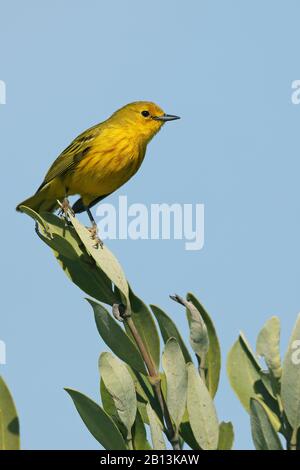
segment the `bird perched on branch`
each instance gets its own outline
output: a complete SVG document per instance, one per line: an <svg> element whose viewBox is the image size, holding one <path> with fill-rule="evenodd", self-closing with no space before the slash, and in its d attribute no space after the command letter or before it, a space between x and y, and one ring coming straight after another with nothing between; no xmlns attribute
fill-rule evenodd
<svg viewBox="0 0 300 470"><path fill-rule="evenodd" d="M22 212L22 206L26 206L37 212L52 212L58 208L58 200L64 201L62 205L64 209L69 208L67 197L78 193L80 197L71 208L76 213L87 211L92 224L93 235L96 239L97 232L96 224L90 209L95 204L116 190L129 180L138 170L144 159L148 143L161 128L165 122L178 119L180 117L167 114L155 103L144 101L137 101L129 104L116 111L111 117L83 132L58 156L48 171L42 183L35 194L18 205L16 209Z"/></svg>

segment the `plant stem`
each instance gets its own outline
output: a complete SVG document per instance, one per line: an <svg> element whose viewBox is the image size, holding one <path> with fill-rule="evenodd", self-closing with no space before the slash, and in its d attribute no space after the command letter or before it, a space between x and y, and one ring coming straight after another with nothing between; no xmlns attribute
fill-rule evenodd
<svg viewBox="0 0 300 470"><path fill-rule="evenodd" d="M175 432L170 416L165 400L162 393L161 386L161 380L155 365L138 331L135 326L134 322L130 316L124 316L123 319L127 324L131 332L140 351L145 363L149 373L150 379L151 384L153 388L161 409L164 418L166 429L166 433L168 438L171 443L174 450L180 450L180 446L178 437L178 433Z"/></svg>
<svg viewBox="0 0 300 470"><path fill-rule="evenodd" d="M123 319L127 324L136 342L141 353L148 370L151 377L157 377L157 373L155 365L145 346L141 337L139 334L131 317L127 317Z"/></svg>
<svg viewBox="0 0 300 470"><path fill-rule="evenodd" d="M293 429L291 438L290 443L289 450L297 450L297 433L298 429L296 428L294 429Z"/></svg>
<svg viewBox="0 0 300 470"><path fill-rule="evenodd" d="M132 437L133 436L129 435L126 440L127 445L129 450L133 450L133 444Z"/></svg>

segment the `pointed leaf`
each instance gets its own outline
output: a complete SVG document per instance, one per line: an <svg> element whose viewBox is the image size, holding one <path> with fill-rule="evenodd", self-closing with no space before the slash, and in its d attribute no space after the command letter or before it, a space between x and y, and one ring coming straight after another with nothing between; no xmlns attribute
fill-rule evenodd
<svg viewBox="0 0 300 470"><path fill-rule="evenodd" d="M284 359L281 383L281 393L284 410L287 416L289 422L293 429L295 430L300 428L300 315L299 313L291 336L286 354Z"/></svg>
<svg viewBox="0 0 300 470"><path fill-rule="evenodd" d="M119 297L117 297L113 290L111 281L101 269L97 267L96 263L87 252L72 226L66 225L65 221L53 214L49 213L38 214L27 207L24 211L34 219L37 223L37 227L36 232L40 239L50 247L51 247L58 261L66 275L79 287L86 293L100 301L111 305L119 301Z"/></svg>
<svg viewBox="0 0 300 470"><path fill-rule="evenodd" d="M193 450L201 450L201 448L195 439L194 435L193 433L189 422L182 422L180 426L180 435L186 444Z"/></svg>
<svg viewBox="0 0 300 470"><path fill-rule="evenodd" d="M140 413L144 423L149 424L148 416L146 410L146 404L149 402L151 406L158 416L162 421L161 410L154 394L153 388L149 381L149 377L139 373L135 371L128 366L128 370L134 382L138 403L138 409Z"/></svg>
<svg viewBox="0 0 300 470"><path fill-rule="evenodd" d="M99 405L83 394L75 390L65 389L72 399L78 412L89 431L102 446L107 450L126 450L126 446L123 437L112 419Z"/></svg>
<svg viewBox="0 0 300 470"><path fill-rule="evenodd" d="M227 372L230 383L233 389L246 411L250 412L250 398L259 393L259 386L262 387L261 374L261 368L255 356L249 346L243 334L240 334L237 340L232 347L228 354L227 363Z"/></svg>
<svg viewBox="0 0 300 470"><path fill-rule="evenodd" d="M147 373L141 354L137 347L125 332L104 307L91 299L87 299L93 308L95 317L96 324L99 334L112 351L122 360L138 371L146 375Z"/></svg>
<svg viewBox="0 0 300 470"><path fill-rule="evenodd" d="M1 433L0 442L0 450L20 450L19 420L13 399L11 394L7 386L2 377L0 377L0 429Z"/></svg>
<svg viewBox="0 0 300 470"><path fill-rule="evenodd" d="M149 377L138 372L134 370L129 366L127 366L129 372L134 383L136 391L137 394L140 395L141 399L145 402L154 400L154 393L151 383L150 385Z"/></svg>
<svg viewBox="0 0 300 470"><path fill-rule="evenodd" d="M133 444L134 450L149 450L152 448L151 447L147 439L146 430L143 421L139 412L138 410L136 417L136 418L133 429Z"/></svg>
<svg viewBox="0 0 300 470"><path fill-rule="evenodd" d="M190 330L190 343L193 350L203 361L209 349L209 340L207 328L203 319L198 309L194 305L191 301L186 301L186 305L187 309L186 311Z"/></svg>
<svg viewBox="0 0 300 470"><path fill-rule="evenodd" d="M280 412L278 406L275 408L277 409L273 408L271 410L270 406L273 406L273 400L269 402L269 398L265 399L258 395L257 394L254 398L259 402L264 409L269 418L270 421L276 432L282 432L282 426Z"/></svg>
<svg viewBox="0 0 300 470"><path fill-rule="evenodd" d="M149 403L148 403L146 407L150 425L150 429L153 448L153 450L165 450L166 446L163 435L162 430L161 424L159 420Z"/></svg>
<svg viewBox="0 0 300 470"><path fill-rule="evenodd" d="M186 406L187 386L187 373L185 361L179 345L175 338L171 338L167 341L162 358L162 363L166 378L167 391L166 396L167 407L176 429L178 430L184 414Z"/></svg>
<svg viewBox="0 0 300 470"><path fill-rule="evenodd" d="M269 418L263 407L260 402L252 398L250 404L250 411L251 429L253 441L255 446L256 450L283 450L281 443L277 434L271 423Z"/></svg>
<svg viewBox="0 0 300 470"><path fill-rule="evenodd" d="M188 372L188 382L187 405L189 420L195 438L200 446L204 450L213 450L217 449L219 433L218 421L214 404L210 395L204 383L193 364L187 364Z"/></svg>
<svg viewBox="0 0 300 470"><path fill-rule="evenodd" d="M121 421L118 414L114 401L112 397L105 386L105 385L102 379L100 379L100 391L101 397L102 407L107 414L112 418L115 424L121 433L126 443L127 437L127 430L123 423Z"/></svg>
<svg viewBox="0 0 300 470"><path fill-rule="evenodd" d="M206 356L205 365L207 369L206 380L206 384L209 390L212 397L214 397L217 391L220 376L221 360L221 354L219 342L214 325L209 315L205 309L196 297L191 293L187 293L187 300L192 302L197 309L200 313L202 317L207 328L209 340L209 348L208 352Z"/></svg>
<svg viewBox="0 0 300 470"><path fill-rule="evenodd" d="M231 450L234 442L234 431L233 426L231 422L221 422L219 426L219 433L218 450Z"/></svg>
<svg viewBox="0 0 300 470"><path fill-rule="evenodd" d="M256 348L258 355L264 358L269 370L271 370L275 378L280 378L281 376L280 344L280 322L279 318L274 316L267 321L258 336Z"/></svg>
<svg viewBox="0 0 300 470"><path fill-rule="evenodd" d="M100 355L99 363L100 373L106 388L112 397L117 410L118 415L121 421L127 429L127 439L131 439L132 433L131 433L133 424L135 420L137 409L137 402L134 384L130 374L125 364L109 352L105 352Z"/></svg>
<svg viewBox="0 0 300 470"><path fill-rule="evenodd" d="M187 348L175 324L171 318L161 309L157 306L153 305L150 305L152 311L158 323L160 330L164 343L168 342L168 339L172 337L176 339L181 349L185 359L185 362L193 362Z"/></svg>
<svg viewBox="0 0 300 470"><path fill-rule="evenodd" d="M95 248L95 242L91 238L89 230L80 223L77 218L72 215L71 211L69 211L68 215L73 226L77 234L81 240L90 256L93 258L97 265L106 275L122 294L124 298L124 303L130 308L129 295L129 290L127 281L125 275L121 266L116 258L110 250L105 245L101 248Z"/></svg>
<svg viewBox="0 0 300 470"><path fill-rule="evenodd" d="M100 378L100 391L102 406L105 412L111 416L114 420L115 421L120 421L114 401L107 389L102 378Z"/></svg>
<svg viewBox="0 0 300 470"><path fill-rule="evenodd" d="M193 450L201 450L201 448L197 442L195 438L189 422L189 418L187 409L186 408L180 427L180 435L189 447Z"/></svg>
<svg viewBox="0 0 300 470"><path fill-rule="evenodd" d="M281 425L279 416L280 416L277 403L268 392L261 378L261 368L255 356L247 342L244 336L240 333L238 340L235 342L228 355L227 362L227 372L230 383L234 391L242 404L248 413L250 412L250 400L252 397L257 398L262 398L266 405L265 410L270 413L269 417L276 429L280 429Z"/></svg>

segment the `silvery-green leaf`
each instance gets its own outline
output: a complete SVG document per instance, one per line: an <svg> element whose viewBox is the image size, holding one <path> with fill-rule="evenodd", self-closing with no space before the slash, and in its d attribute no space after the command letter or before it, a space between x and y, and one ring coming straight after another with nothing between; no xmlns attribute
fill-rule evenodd
<svg viewBox="0 0 300 470"><path fill-rule="evenodd" d="M274 429L278 432L282 429L282 425L280 413L279 408L274 411L274 407L272 410L269 406L273 405L273 399L272 401L267 398L268 399L260 397L262 396L257 395L254 397L256 401L260 403L260 404L264 409Z"/></svg>
<svg viewBox="0 0 300 470"><path fill-rule="evenodd" d="M256 346L256 350L258 355L263 357L268 367L272 372L275 378L281 378L281 370L280 347L280 321L278 317L272 316L265 324L258 336Z"/></svg>
<svg viewBox="0 0 300 470"><path fill-rule="evenodd" d="M68 215L73 226L87 251L104 273L118 289L123 296L125 304L130 308L129 295L129 287L123 270L118 261L111 251L106 246L95 248L95 242L93 241L87 228L80 223L77 218L72 215L71 211L69 211Z"/></svg>
<svg viewBox="0 0 300 470"><path fill-rule="evenodd" d="M264 408L258 400L252 398L250 402L250 411L251 429L253 441L255 446L256 450L283 450L280 440Z"/></svg>
<svg viewBox="0 0 300 470"><path fill-rule="evenodd" d="M210 316L207 311L204 307L199 301L192 293L187 293L187 300L193 303L193 304L197 309L200 313L205 323L208 332L209 342L209 348L205 358L206 378L206 385L212 397L214 397L217 391L218 387L220 374L221 364L221 355L220 346L218 338L214 324Z"/></svg>
<svg viewBox="0 0 300 470"><path fill-rule="evenodd" d="M186 307L187 315L190 331L190 343L193 350L200 358L204 359L208 351L209 347L209 339L206 325L199 311L191 301L186 300L182 298L177 295L171 297Z"/></svg>
<svg viewBox="0 0 300 470"><path fill-rule="evenodd" d="M203 381L192 363L187 365L188 371L188 381L187 404L187 408L189 417L189 421L195 438L200 446L203 450L217 450L219 434L219 428L217 416L214 404L212 399Z"/></svg>
<svg viewBox="0 0 300 470"><path fill-rule="evenodd" d="M284 410L290 424L294 430L298 429L300 426L300 314L299 314L291 336L286 354L284 359L281 382L281 393Z"/></svg>
<svg viewBox="0 0 300 470"><path fill-rule="evenodd" d="M162 364L166 378L167 392L166 396L167 406L177 431L179 427L186 408L187 384L187 372L184 357L177 341L175 338L170 338L167 342L162 357Z"/></svg>
<svg viewBox="0 0 300 470"><path fill-rule="evenodd" d="M266 410L269 414L270 419L277 430L281 427L280 417L277 403L267 389L261 378L261 367L256 357L243 334L240 334L238 339L229 352L227 360L227 372L230 383L237 396L248 413L250 412L250 401L251 397L263 399L266 405Z"/></svg>
<svg viewBox="0 0 300 470"><path fill-rule="evenodd" d="M86 293L100 301L111 305L121 300L113 291L112 282L103 271L96 264L84 247L74 228L70 225L66 225L66 222L56 215L49 213L38 214L32 210L23 206L22 210L36 221L37 225L36 232L40 239L52 249L56 258L66 275L79 287Z"/></svg>
<svg viewBox="0 0 300 470"><path fill-rule="evenodd" d="M113 399L120 421L123 423L127 430L127 439L131 440L131 433L133 424L135 420L137 409L137 401L134 383L128 370L125 364L112 354L108 352L105 352L100 355L99 365L101 376L106 388Z"/></svg>
<svg viewBox="0 0 300 470"><path fill-rule="evenodd" d="M193 350L200 358L208 352L209 346L209 340L206 326L201 316L197 314L198 310L190 306L189 310L190 314L189 319L190 319L189 323L190 327L190 342Z"/></svg>
<svg viewBox="0 0 300 470"><path fill-rule="evenodd" d="M165 450L166 446L163 435L162 428L160 421L156 415L156 414L149 403L146 406L148 416L150 425L150 429L152 442L153 450Z"/></svg>

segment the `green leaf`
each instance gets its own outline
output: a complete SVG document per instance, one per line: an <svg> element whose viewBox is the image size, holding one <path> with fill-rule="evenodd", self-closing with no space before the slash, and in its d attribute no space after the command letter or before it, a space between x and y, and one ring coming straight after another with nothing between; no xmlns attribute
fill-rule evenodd
<svg viewBox="0 0 300 470"><path fill-rule="evenodd" d="M131 375L132 379L134 383L137 394L140 395L141 398L144 402L153 400L154 398L154 392L152 387L149 381L149 376L144 375L134 370L129 366L128 365L128 370Z"/></svg>
<svg viewBox="0 0 300 470"><path fill-rule="evenodd" d="M192 302L187 302L186 305L187 309L186 310L190 331L190 343L193 350L198 357L203 361L209 349L209 340L207 328L201 315L197 308L196 308Z"/></svg>
<svg viewBox="0 0 300 470"><path fill-rule="evenodd" d="M167 343L168 339L172 337L176 339L180 347L185 359L185 363L192 362L192 359L184 342L175 324L171 318L161 309L157 306L153 305L150 305L152 311L158 323L160 330L164 343Z"/></svg>
<svg viewBox="0 0 300 470"><path fill-rule="evenodd" d="M120 420L123 423L127 430L127 439L130 440L132 436L132 427L135 420L137 409L137 402L134 383L128 370L125 364L122 362L112 354L108 352L105 352L100 355L99 365L101 376L106 388L112 397Z"/></svg>
<svg viewBox="0 0 300 470"><path fill-rule="evenodd" d="M153 450L164 450L166 449L166 445L164 439L162 431L162 427L160 422L156 414L151 407L152 406L148 403L146 407L150 425L150 429L153 448Z"/></svg>
<svg viewBox="0 0 300 470"><path fill-rule="evenodd" d="M137 413L135 422L133 428L133 444L134 450L151 450L151 447L147 439L145 427L139 411Z"/></svg>
<svg viewBox="0 0 300 470"><path fill-rule="evenodd" d="M233 446L234 440L234 430L233 426L231 422L221 422L219 426L219 433L218 450L231 450Z"/></svg>
<svg viewBox="0 0 300 470"><path fill-rule="evenodd" d="M194 450L201 450L201 448L197 442L195 438L189 422L189 418L187 409L186 408L180 427L180 435L189 447Z"/></svg>
<svg viewBox="0 0 300 470"><path fill-rule="evenodd" d="M106 387L102 378L100 378L100 392L102 404L102 406L105 412L111 416L114 420L115 421L119 421L119 418L115 404L113 399Z"/></svg>
<svg viewBox="0 0 300 470"><path fill-rule="evenodd" d="M149 424L148 416L146 410L146 404L149 402L151 406L155 411L157 415L162 420L161 410L154 394L153 388L149 381L149 377L142 374L134 370L128 365L128 369L134 382L135 387L137 396L138 404L138 409L140 413L144 423Z"/></svg>
<svg viewBox="0 0 300 470"><path fill-rule="evenodd" d="M219 429L217 416L214 404L210 394L193 364L187 364L188 372L188 382L187 403L187 407L191 428L196 439L200 447L204 450L213 450L217 449L219 433Z"/></svg>
<svg viewBox="0 0 300 470"><path fill-rule="evenodd" d="M130 293L129 295L131 307L131 313L132 319L145 345L155 364L157 369L159 369L160 357L160 342L158 332L153 318L147 306L143 302L143 301L136 296L130 288ZM129 330L125 323L126 330L128 335L131 336L130 330Z"/></svg>
<svg viewBox="0 0 300 470"><path fill-rule="evenodd" d="M126 450L126 446L122 435L112 419L99 405L83 394L75 390L69 389L65 389L72 399L78 412L89 431L102 446L107 450Z"/></svg>
<svg viewBox="0 0 300 470"><path fill-rule="evenodd" d="M265 324L258 336L256 347L257 354L264 358L268 368L273 374L275 378L279 379L281 376L280 344L280 321L278 317L272 316Z"/></svg>
<svg viewBox="0 0 300 470"><path fill-rule="evenodd" d="M102 338L112 351L122 360L130 365L134 369L146 375L147 373L142 357L139 350L133 342L120 326L102 305L90 299L87 299L93 308L94 312L96 325L99 333Z"/></svg>
<svg viewBox="0 0 300 470"><path fill-rule="evenodd" d="M71 211L69 210L68 215L73 226L87 251L94 260L99 268L101 269L122 294L124 298L124 303L130 308L129 295L129 290L126 278L122 268L117 259L109 249L105 245L101 248L95 248L95 242L91 238L89 230L80 223L77 218L72 215Z"/></svg>
<svg viewBox="0 0 300 470"><path fill-rule="evenodd" d="M11 394L7 386L2 377L0 377L0 450L20 450L19 420L17 414L14 402Z"/></svg>
<svg viewBox="0 0 300 470"><path fill-rule="evenodd" d="M187 293L187 300L193 303L193 304L199 312L207 328L209 340L209 348L208 352L206 356L205 365L207 369L206 378L206 384L210 393L213 398L217 391L220 376L221 360L221 354L219 342L214 325L209 315L205 309L195 296L191 293Z"/></svg>
<svg viewBox="0 0 300 470"><path fill-rule="evenodd" d="M178 430L184 414L186 406L187 386L187 373L185 361L179 345L175 338L171 338L167 341L162 358L162 363L166 378L167 389L166 400L168 409L176 429Z"/></svg>
<svg viewBox="0 0 300 470"><path fill-rule="evenodd" d="M119 297L114 293L112 283L106 275L96 264L92 258L87 252L73 227L69 225L62 219L51 213L46 213L38 214L30 209L22 207L22 210L32 217L37 223L37 227L36 232L40 239L52 249L56 258L66 275L80 288L86 293L100 301L111 305L119 301Z"/></svg>
<svg viewBox="0 0 300 470"><path fill-rule="evenodd" d="M126 442L127 436L127 430L123 424L120 419L113 399L106 387L101 377L100 382L100 392L102 404L102 407L107 414L111 417L118 428L122 435Z"/></svg>
<svg viewBox="0 0 300 470"><path fill-rule="evenodd" d="M32 209L26 206L22 205L20 208L21 212L25 213L26 214L38 223L47 234L48 235L51 237L51 230L50 228L45 221L41 216L41 215L36 212Z"/></svg>
<svg viewBox="0 0 300 470"><path fill-rule="evenodd" d="M201 448L195 439L194 435L193 433L189 422L182 422L180 426L180 435L183 439L186 444L193 450L201 450Z"/></svg>
<svg viewBox="0 0 300 470"><path fill-rule="evenodd" d="M284 359L281 382L281 394L284 410L287 416L288 421L294 430L299 429L300 425L300 315L299 313L291 336L286 354Z"/></svg>
<svg viewBox="0 0 300 470"><path fill-rule="evenodd" d="M260 373L261 380L264 386L269 393L273 398L277 400L278 389L276 390L274 390L274 377L270 371L268 370L261 370Z"/></svg>
<svg viewBox="0 0 300 470"><path fill-rule="evenodd" d="M248 413L250 412L250 401L251 397L263 399L265 410L269 415L269 417L276 430L281 429L280 414L277 402L272 397L266 388L266 382L263 382L261 376L262 370L255 356L247 342L244 336L240 333L238 340L235 342L228 355L227 362L227 372L230 383L241 403Z"/></svg>
<svg viewBox="0 0 300 470"><path fill-rule="evenodd" d="M277 434L271 423L271 422L264 408L258 400L252 398L250 402L250 411L251 429L253 441L255 446L256 450L283 450L281 443Z"/></svg>

